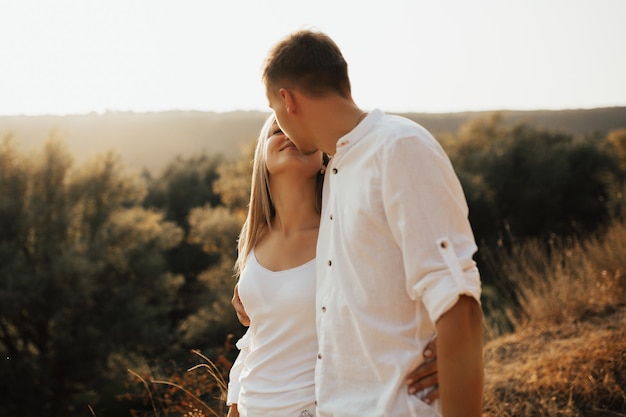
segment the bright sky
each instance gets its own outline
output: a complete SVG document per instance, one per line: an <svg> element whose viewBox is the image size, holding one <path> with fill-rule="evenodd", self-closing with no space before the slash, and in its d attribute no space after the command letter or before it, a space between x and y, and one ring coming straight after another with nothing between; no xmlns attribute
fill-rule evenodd
<svg viewBox="0 0 626 417"><path fill-rule="evenodd" d="M585 108L626 105L626 0L380 0L376 1L308 0L0 0L0 115L35 114L61 114L115 111L197 110L201 111L268 110L260 74L265 54L283 36L302 27L323 30L337 42L349 64L354 99L362 109L380 108L389 112L444 112L472 110Z"/></svg>

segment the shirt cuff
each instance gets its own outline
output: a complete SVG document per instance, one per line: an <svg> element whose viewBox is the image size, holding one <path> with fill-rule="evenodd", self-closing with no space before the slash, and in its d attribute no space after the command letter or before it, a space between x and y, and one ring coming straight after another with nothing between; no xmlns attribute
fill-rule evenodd
<svg viewBox="0 0 626 417"><path fill-rule="evenodd" d="M442 315L456 304L461 295L472 296L480 305L480 298L481 290L478 271L470 271L463 273L467 279L464 285L457 285L450 275L438 277L436 284L429 288L424 297L424 303L428 312L432 322L436 323Z"/></svg>

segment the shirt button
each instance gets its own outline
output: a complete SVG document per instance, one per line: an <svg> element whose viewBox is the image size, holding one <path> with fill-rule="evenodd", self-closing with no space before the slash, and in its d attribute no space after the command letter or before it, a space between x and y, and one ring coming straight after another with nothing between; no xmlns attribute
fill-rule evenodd
<svg viewBox="0 0 626 417"><path fill-rule="evenodd" d="M326 308L324 305L321 309L324 314L326 312Z"/></svg>
<svg viewBox="0 0 626 417"><path fill-rule="evenodd" d="M322 354L320 353L318 353L317 358L321 360L322 358Z"/></svg>
<svg viewBox="0 0 626 417"><path fill-rule="evenodd" d="M330 214L329 218L331 219L329 220L333 220L333 214Z"/></svg>
<svg viewBox="0 0 626 417"><path fill-rule="evenodd" d="M332 261L330 260L328 260L328 266L331 266L332 265Z"/></svg>
<svg viewBox="0 0 626 417"><path fill-rule="evenodd" d="M335 168L332 169L333 174L337 174L338 172L339 171Z"/></svg>

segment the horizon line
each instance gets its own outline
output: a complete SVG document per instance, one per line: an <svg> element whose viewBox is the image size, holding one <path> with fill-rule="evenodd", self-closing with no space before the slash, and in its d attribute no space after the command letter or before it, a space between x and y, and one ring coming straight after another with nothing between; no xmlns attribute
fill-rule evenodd
<svg viewBox="0 0 626 417"><path fill-rule="evenodd" d="M145 114L174 113L207 113L218 114L241 113L270 113L270 110L250 109L220 110L183 109L143 110L120 110L108 109L103 111L98 111L59 113L22 113L0 114L0 118L25 117L61 117L84 116L101 116L119 114L134 114L138 115ZM596 110L626 108L626 104L620 105L604 105L587 107L583 106L556 108L509 108L474 110L427 111L416 111L418 110L404 111L382 110L390 114L430 114L435 115L456 114L479 113L516 112L553 112L566 111L589 110Z"/></svg>

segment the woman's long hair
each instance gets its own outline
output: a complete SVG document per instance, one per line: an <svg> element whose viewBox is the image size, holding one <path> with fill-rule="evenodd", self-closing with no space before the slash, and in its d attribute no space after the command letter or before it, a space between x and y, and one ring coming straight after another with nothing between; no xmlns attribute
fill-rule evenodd
<svg viewBox="0 0 626 417"><path fill-rule="evenodd" d="M272 113L265 122L260 132L255 149L251 181L251 190L247 216L240 233L238 241L238 256L234 267L236 277L241 274L247 257L258 241L270 227L275 215L275 208L272 202L269 186L269 174L266 164L266 148L265 143L269 136L275 119ZM323 172L317 174L316 185L316 207L318 214L321 210L321 203L323 180ZM324 166L328 161L328 157L324 155Z"/></svg>

